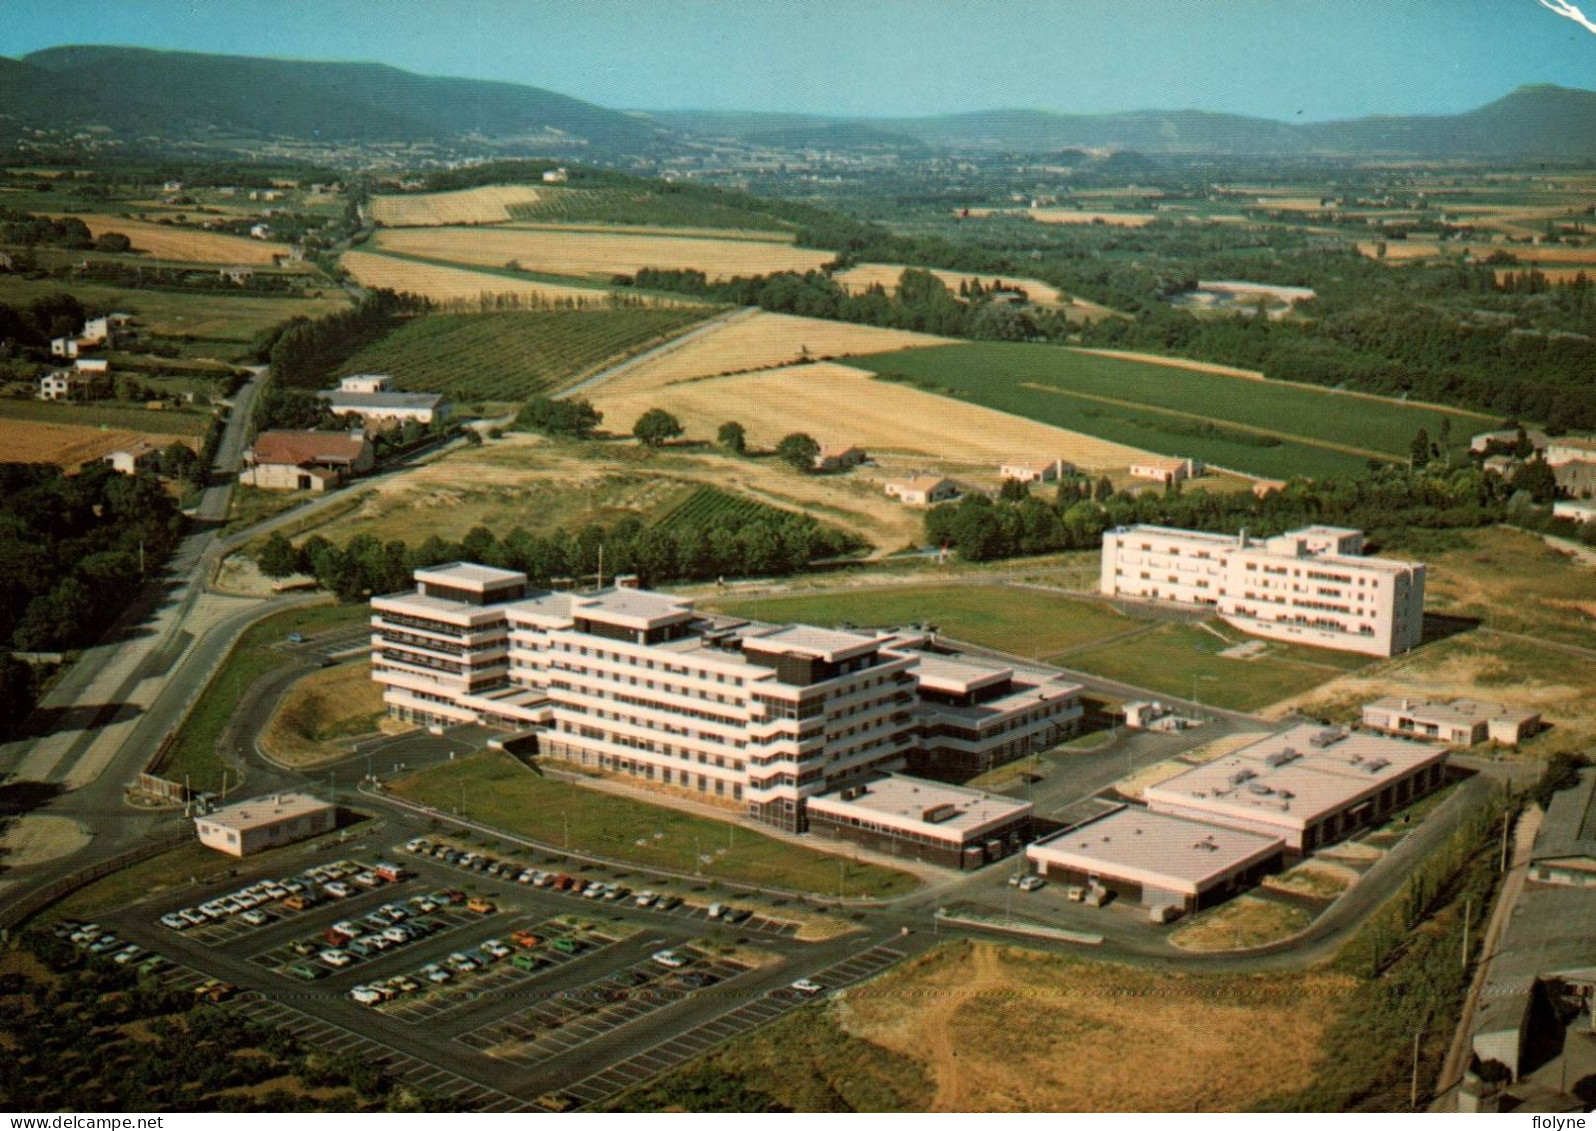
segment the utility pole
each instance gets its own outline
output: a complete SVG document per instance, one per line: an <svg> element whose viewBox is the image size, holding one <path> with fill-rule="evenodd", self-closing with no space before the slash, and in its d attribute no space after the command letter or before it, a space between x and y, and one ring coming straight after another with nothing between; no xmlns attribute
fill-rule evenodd
<svg viewBox="0 0 1596 1131"><path fill-rule="evenodd" d="M1413 1110L1417 1111L1418 1086L1419 1051L1422 1029L1416 1029L1414 1036L1411 1083L1410 1088L1410 1107Z"/></svg>
<svg viewBox="0 0 1596 1131"><path fill-rule="evenodd" d="M1511 821L1509 816L1504 814L1503 821L1500 866L1499 871L1506 872L1508 868L1508 834Z"/></svg>
<svg viewBox="0 0 1596 1131"><path fill-rule="evenodd" d="M1463 970L1467 971L1468 961L1468 946L1471 911L1471 897L1466 897L1465 906L1460 963Z"/></svg>

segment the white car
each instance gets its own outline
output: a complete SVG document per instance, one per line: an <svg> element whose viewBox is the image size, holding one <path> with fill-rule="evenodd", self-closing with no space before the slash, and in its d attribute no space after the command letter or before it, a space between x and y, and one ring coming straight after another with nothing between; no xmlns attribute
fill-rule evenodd
<svg viewBox="0 0 1596 1131"><path fill-rule="evenodd" d="M825 986L806 977L792 982L790 988L799 993L807 996L811 996L824 992Z"/></svg>
<svg viewBox="0 0 1596 1131"><path fill-rule="evenodd" d="M636 906L642 908L646 908L651 906L658 900L658 894L651 891L644 891L637 894L634 900Z"/></svg>
<svg viewBox="0 0 1596 1131"><path fill-rule="evenodd" d="M353 958L343 950L336 948L330 948L319 952L318 959L330 967L341 968L349 965L353 962Z"/></svg>
<svg viewBox="0 0 1596 1131"><path fill-rule="evenodd" d="M348 995L359 1004L374 1005L384 1000L384 995L369 986L362 985L351 988Z"/></svg>
<svg viewBox="0 0 1596 1131"><path fill-rule="evenodd" d="M145 951L136 944L129 944L112 956L112 961L119 965L127 965L145 956Z"/></svg>
<svg viewBox="0 0 1596 1131"><path fill-rule="evenodd" d="M202 926L210 920L199 908L186 908L177 913L192 926Z"/></svg>
<svg viewBox="0 0 1596 1131"><path fill-rule="evenodd" d="M405 844L406 851L415 854L430 851L431 845L429 841L424 838L414 838Z"/></svg>
<svg viewBox="0 0 1596 1131"><path fill-rule="evenodd" d="M442 985L452 980L453 975L438 964L434 963L423 966L419 972L427 981Z"/></svg>
<svg viewBox="0 0 1596 1131"><path fill-rule="evenodd" d="M511 949L498 939L488 939L479 945L479 950L484 954L496 959L502 959L511 955Z"/></svg>
<svg viewBox="0 0 1596 1131"><path fill-rule="evenodd" d="M269 917L263 912L257 909L251 909L244 912L239 916L241 920L253 926L260 926L264 925L270 921Z"/></svg>
<svg viewBox="0 0 1596 1131"><path fill-rule="evenodd" d="M445 964L451 968L462 973L468 973L477 969L480 964L480 960L461 952L453 952L445 960Z"/></svg>
<svg viewBox="0 0 1596 1131"><path fill-rule="evenodd" d="M532 885L539 888L544 888L550 886L554 881L556 874L540 870L535 873L532 881Z"/></svg>
<svg viewBox="0 0 1596 1131"><path fill-rule="evenodd" d="M160 921L163 925L171 929L182 931L194 925L179 912L173 912L161 916Z"/></svg>
<svg viewBox="0 0 1596 1131"><path fill-rule="evenodd" d="M346 884L340 881L334 881L325 884L323 890L330 896L341 899L349 897L353 894L353 890Z"/></svg>
<svg viewBox="0 0 1596 1131"><path fill-rule="evenodd" d="M583 899L597 899L602 897L608 893L611 889L612 885L598 883L590 886L583 892Z"/></svg>
<svg viewBox="0 0 1596 1131"><path fill-rule="evenodd" d="M529 868L522 871L517 878L517 882L524 885L530 885L538 873L534 870Z"/></svg>
<svg viewBox="0 0 1596 1131"><path fill-rule="evenodd" d="M673 950L667 950L657 951L651 955L652 960L668 968L674 969L679 968L688 964L688 959Z"/></svg>
<svg viewBox="0 0 1596 1131"><path fill-rule="evenodd" d="M1043 877L1036 875L1029 875L1021 879L1017 885L1020 891L1028 892L1037 890L1046 885L1046 881Z"/></svg>

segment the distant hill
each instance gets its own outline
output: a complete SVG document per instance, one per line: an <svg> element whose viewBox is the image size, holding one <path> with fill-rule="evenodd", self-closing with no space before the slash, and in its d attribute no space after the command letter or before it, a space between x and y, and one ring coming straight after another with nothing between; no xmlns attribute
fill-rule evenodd
<svg viewBox="0 0 1596 1131"><path fill-rule="evenodd" d="M564 139L569 149L584 144L606 150L644 151L659 133L655 127L634 117L538 88L498 82L420 76L382 64L309 62L111 47L77 46L46 49L0 68L0 116L27 125L54 128L104 127L119 133L195 139L215 135L316 139L347 142L396 143L463 139L474 136L499 139Z"/></svg>
<svg viewBox="0 0 1596 1131"><path fill-rule="evenodd" d="M1042 153L1070 150L1132 150L1144 154L1403 156L1426 158L1596 158L1596 93L1547 85L1527 86L1476 110L1452 116L1384 117L1302 124L1196 110L1092 114L1006 109L917 118L871 119L798 114L708 111L620 112L529 85L421 76L382 64L301 61L96 46L63 46L0 62L0 138L15 137L28 128L109 133L120 138L235 146L266 138L377 144L484 142L559 156L640 156L658 153L689 135L737 138L779 149L916 150L923 147Z"/></svg>

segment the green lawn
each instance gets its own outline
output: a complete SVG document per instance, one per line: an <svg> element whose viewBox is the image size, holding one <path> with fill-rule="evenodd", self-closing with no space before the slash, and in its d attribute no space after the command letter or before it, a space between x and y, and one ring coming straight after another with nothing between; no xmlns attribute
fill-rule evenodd
<svg viewBox="0 0 1596 1131"><path fill-rule="evenodd" d="M1233 710L1252 711L1306 690L1376 661L1374 657L1268 641L1266 652L1254 660L1230 659L1217 654L1235 643L1256 639L1222 624L1168 623L1136 638L1132 646L1111 645L1071 654L1058 662L1070 668L1164 694Z"/></svg>
<svg viewBox="0 0 1596 1131"><path fill-rule="evenodd" d="M0 417L24 421L114 429L123 429L175 436L199 436L204 434L213 419L209 412L195 412L175 410L151 410L138 406L110 404L106 405L82 405L19 399L0 399Z"/></svg>
<svg viewBox="0 0 1596 1131"><path fill-rule="evenodd" d="M221 532L225 535L232 534L298 506L314 497L309 491L281 491L238 485L232 491L226 524Z"/></svg>
<svg viewBox="0 0 1596 1131"><path fill-rule="evenodd" d="M1244 379L1096 355L1048 345L1004 343L970 343L852 358L849 364L1035 420L1151 451L1190 457L1255 474L1282 478L1359 473L1373 455L1394 463L1406 460L1412 436L1422 427L1435 439L1443 419L1450 419L1454 447L1461 447L1487 418L1470 413L1346 395L1310 385Z"/></svg>
<svg viewBox="0 0 1596 1131"><path fill-rule="evenodd" d="M708 602L716 610L766 621L806 623L829 628L845 622L870 627L932 622L945 637L1036 659L1134 632L1146 623L1125 615L1107 604L1057 593L1006 586L976 586L927 585L849 590L802 596Z"/></svg>
<svg viewBox="0 0 1596 1131"><path fill-rule="evenodd" d="M464 816L512 835L643 866L692 874L697 856L713 856L712 862L696 864L706 878L742 882L835 896L840 888L849 897L896 895L913 890L918 882L909 874L782 842L731 824L590 789L542 776L503 753L483 753L428 769L391 785L392 794L453 813L464 798Z"/></svg>
<svg viewBox="0 0 1596 1131"><path fill-rule="evenodd" d="M50 918L92 919L105 912L125 907L136 900L187 882L192 878L205 878L229 871L236 863L232 858L201 844L196 840L142 862L119 870L80 889L49 908Z"/></svg>
<svg viewBox="0 0 1596 1131"><path fill-rule="evenodd" d="M260 678L291 661L290 655L272 647L294 631L309 635L325 630L365 621L371 616L368 604L342 606L316 606L275 613L245 631L214 675L180 728L155 772L168 779L180 781L186 776L195 791L220 791L225 765L216 752L218 742L241 697ZM237 772L229 774L230 788L237 783Z"/></svg>

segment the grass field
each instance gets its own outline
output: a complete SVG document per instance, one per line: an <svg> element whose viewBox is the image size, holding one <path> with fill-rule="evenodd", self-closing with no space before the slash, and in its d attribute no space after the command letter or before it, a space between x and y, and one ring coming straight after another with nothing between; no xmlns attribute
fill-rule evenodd
<svg viewBox="0 0 1596 1131"><path fill-rule="evenodd" d="M437 264L419 262L374 252L352 250L342 255L341 264L357 282L364 286L420 295L439 303L463 306L478 304L488 311L516 301L528 306L549 305L601 306L609 302L610 291L596 287L550 283Z"/></svg>
<svg viewBox="0 0 1596 1131"><path fill-rule="evenodd" d="M1384 536L1378 553L1426 562L1426 608L1429 612L1475 619L1486 627L1596 649L1596 569L1545 543L1535 535L1508 526L1454 531L1400 530Z"/></svg>
<svg viewBox="0 0 1596 1131"><path fill-rule="evenodd" d="M265 753L278 762L303 769L349 755L346 748L336 744L337 740L373 732L384 714L381 687L372 680L369 660L340 664L310 673L295 682L276 710L260 740Z"/></svg>
<svg viewBox="0 0 1596 1131"><path fill-rule="evenodd" d="M703 309L617 307L562 311L523 311L488 314L437 314L413 319L348 360L339 373L382 372L391 374L401 389L444 393L456 403L472 401L523 401L535 394L563 388L606 363L643 351L688 329L703 317Z"/></svg>
<svg viewBox="0 0 1596 1131"><path fill-rule="evenodd" d="M1360 473L1370 458L1404 463L1413 435L1422 427L1436 437L1442 419L1450 419L1458 447L1481 421L1479 415L1340 394L1306 385L1259 381L1126 360L1044 345L979 343L853 359L852 364L1039 421L1067 426L1117 443L1210 462L1249 473L1277 477Z"/></svg>
<svg viewBox="0 0 1596 1131"><path fill-rule="evenodd" d="M68 425L6 418L0 409L0 457L9 462L32 463L52 463L70 471L116 450L124 450L141 443L152 443L163 447L176 439L184 441L197 450L198 438L191 436L80 425Z"/></svg>
<svg viewBox="0 0 1596 1131"><path fill-rule="evenodd" d="M514 219L563 224L613 224L645 227L719 229L754 232L789 233L793 228L767 214L664 192L619 187L587 188L556 186L538 188L538 200L510 206L509 210Z"/></svg>
<svg viewBox="0 0 1596 1131"><path fill-rule="evenodd" d="M1320 1041L1328 1026L1354 998L1352 978L1326 973L1201 976L1140 969L981 943L955 942L904 963L886 974L713 1052L622 1097L627 1110L668 1109L696 1084L706 1097L740 1086L786 1109L805 1111L1037 1112L1238 1110L1307 1086L1323 1056Z"/></svg>
<svg viewBox="0 0 1596 1131"><path fill-rule="evenodd" d="M121 311L133 314L144 330L159 336L173 337L192 336L212 341L214 352L209 354L227 360L237 356L258 332L293 317L314 318L348 308L349 302L343 291L329 284L321 297L296 298L238 295L222 292L184 292L112 287L74 283L70 291L90 310ZM59 280L27 280L15 275L0 274L0 302L19 306L62 290Z"/></svg>
<svg viewBox="0 0 1596 1131"><path fill-rule="evenodd" d="M834 253L763 241L586 231L429 228L385 231L378 235L375 245L382 250L468 266L503 267L513 263L525 271L578 278L607 283L617 274L632 274L645 267L664 269L697 269L714 279L789 271L802 272L816 270L835 258Z"/></svg>
<svg viewBox="0 0 1596 1131"><path fill-rule="evenodd" d="M1112 645L1070 654L1059 662L1070 668L1172 696L1232 710L1251 711L1304 692L1375 661L1369 656L1271 642L1257 660L1234 660L1217 654L1235 643L1256 639L1218 622L1164 624L1137 638L1133 648Z"/></svg>
<svg viewBox="0 0 1596 1131"><path fill-rule="evenodd" d="M655 389L674 383L739 372L769 369L789 365L804 359L827 360L856 354L948 344L952 340L911 332L758 311L734 318L661 354L637 361L607 381L602 390L608 395L622 395Z"/></svg>
<svg viewBox="0 0 1596 1131"><path fill-rule="evenodd" d="M8 398L0 400L0 420L45 424L68 427L150 434L158 439L189 438L203 435L213 420L209 413L166 409L158 410L122 405L73 404Z"/></svg>
<svg viewBox="0 0 1596 1131"><path fill-rule="evenodd" d="M705 602L722 612L768 621L805 623L829 628L845 622L869 627L932 623L946 637L1036 659L1131 633L1146 625L1102 603L1039 590L997 585L967 586L929 585L860 589L801 596Z"/></svg>
<svg viewBox="0 0 1596 1131"><path fill-rule="evenodd" d="M720 424L733 419L744 425L751 446L773 448L783 436L798 430L810 434L824 447L858 445L871 453L901 456L893 470L898 473L926 466L924 460L940 460L944 473L956 472L960 463L995 477L998 465L1021 455L1060 458L1086 469L1124 468L1144 456L1146 451L981 405L962 402L895 382L873 380L867 371L829 361L752 373L640 389L624 376L594 389L592 401L614 420L633 420L650 407L665 407L679 418L690 438L712 440Z"/></svg>
<svg viewBox="0 0 1596 1131"><path fill-rule="evenodd" d="M739 826L551 779L500 753L483 753L429 769L391 784L391 794L454 813L464 791L465 817L510 834L642 866L693 874L696 867L706 879L735 881L828 895L837 895L839 880L848 897L896 895L913 890L918 882L909 874L781 842ZM697 863L701 855L714 855L712 863Z"/></svg>
<svg viewBox="0 0 1596 1131"><path fill-rule="evenodd" d="M540 198L540 190L531 186L486 186L450 192L375 196L370 201L371 216L379 224L396 227L502 223L511 219L510 207L537 203Z"/></svg>
<svg viewBox="0 0 1596 1131"><path fill-rule="evenodd" d="M160 260L199 264L271 266L275 255L285 253L286 245L193 227L157 223L110 215L82 214L76 217L82 220L96 238L107 232L121 233L131 239L133 250Z"/></svg>
<svg viewBox="0 0 1596 1131"><path fill-rule="evenodd" d="M195 791L220 790L225 766L215 750L223 732L243 696L263 675L292 661L290 656L272 647L282 642L288 633L299 632L308 636L322 630L362 623L370 618L369 606L362 604L343 606L319 606L285 611L268 617L246 630L213 676L175 734L173 742L154 771L172 780L182 781L186 777ZM236 770L229 775L232 788L238 785Z"/></svg>

